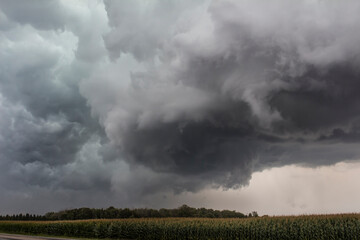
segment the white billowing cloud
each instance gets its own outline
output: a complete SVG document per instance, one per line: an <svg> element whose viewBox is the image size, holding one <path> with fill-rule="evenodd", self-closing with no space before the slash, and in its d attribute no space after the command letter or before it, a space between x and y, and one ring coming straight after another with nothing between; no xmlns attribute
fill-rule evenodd
<svg viewBox="0 0 360 240"><path fill-rule="evenodd" d="M118 58L121 53L131 53L138 60L150 60L154 58L163 47L167 38L171 36L175 30L176 23L182 16L193 9L206 2L202 0L194 2L188 0L179 2L175 1L164 2L162 1L140 1L136 0L131 2L113 1L104 1L109 19L109 24L112 29L110 33L105 36L105 42L111 58Z"/></svg>

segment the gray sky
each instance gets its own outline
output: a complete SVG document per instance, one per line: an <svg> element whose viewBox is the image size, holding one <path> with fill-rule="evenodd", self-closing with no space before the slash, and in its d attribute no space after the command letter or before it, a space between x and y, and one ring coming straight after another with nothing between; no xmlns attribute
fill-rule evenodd
<svg viewBox="0 0 360 240"><path fill-rule="evenodd" d="M292 2L286 0L160 1L120 1L0 0L0 214L23 212L39 213L77 207L176 207L184 203L192 206L239 210L246 213L256 209L261 214L284 214L357 212L359 208L358 180L360 152L360 94L360 54L360 2L354 0L338 1L307 0Z"/></svg>

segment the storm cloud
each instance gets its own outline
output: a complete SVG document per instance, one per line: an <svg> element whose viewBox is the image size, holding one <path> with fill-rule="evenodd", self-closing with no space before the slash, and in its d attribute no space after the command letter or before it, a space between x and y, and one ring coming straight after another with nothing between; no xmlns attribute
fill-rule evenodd
<svg viewBox="0 0 360 240"><path fill-rule="evenodd" d="M293 164L311 166L329 165L341 161L359 159L360 121L359 69L360 39L360 3L351 0L326 2L317 0L290 2L284 0L266 1L259 0L223 1L89 1L70 4L64 1L0 1L0 189L10 195L5 201L9 205L13 195L22 192L28 197L38 193L43 196L47 192L63 200L64 204L54 203L56 207L78 206L83 202L93 206L115 203L126 205L146 203L135 199L168 191L179 193L186 191L196 192L207 187L236 188L248 184L253 172ZM87 201L82 195L94 195L93 199ZM69 198L73 193L76 200Z"/></svg>
<svg viewBox="0 0 360 240"><path fill-rule="evenodd" d="M301 1L297 3L253 1L238 1L204 2L168 19L167 15L156 18L159 8L169 10L158 2L135 7L136 3L127 7L111 2L106 2L111 30L104 38L107 49L113 61L111 69L117 66L116 61L131 55L144 70L134 70L123 80L119 75L107 76L106 88L115 88L101 93L107 94L99 99L99 75L81 85L82 92L100 118L108 137L121 149L129 162L142 164L159 172L172 172L188 177L204 176L204 181L213 181L229 188L246 183L253 171L272 166L299 163L314 165L332 163L340 160L358 158L359 151L354 148L349 149L336 143L342 143L346 134L357 132L359 98L357 93L359 76L357 68L359 51L358 42L360 36L356 33L358 17L355 13L360 5L351 0L342 3L315 1ZM115 15L125 10L143 24L136 22L130 30L122 19L132 19L123 14ZM161 26L149 19L161 20L167 26ZM344 12L348 12L347 17L340 17ZM148 49L140 54L142 47ZM329 150L335 148L337 155ZM345 134L335 136L340 131ZM304 150L308 153L298 155Z"/></svg>

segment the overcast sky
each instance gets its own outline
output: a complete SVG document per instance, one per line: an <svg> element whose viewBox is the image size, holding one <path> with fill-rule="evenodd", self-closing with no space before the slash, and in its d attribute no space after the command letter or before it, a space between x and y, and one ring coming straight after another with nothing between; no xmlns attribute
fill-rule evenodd
<svg viewBox="0 0 360 240"><path fill-rule="evenodd" d="M72 1L60 0L0 0L0 214L24 212L40 213L78 207L121 207L175 208L185 203L191 206L236 210L246 213L256 210L260 215L353 212L360 212L360 187L360 2L355 0L335 1L309 0L290 1L286 0L157 1L153 0L113 1L103 0Z"/></svg>

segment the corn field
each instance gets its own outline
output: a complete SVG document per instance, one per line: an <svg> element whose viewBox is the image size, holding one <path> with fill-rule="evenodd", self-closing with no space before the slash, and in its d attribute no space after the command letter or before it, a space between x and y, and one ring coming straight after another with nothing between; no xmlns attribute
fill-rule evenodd
<svg viewBox="0 0 360 240"><path fill-rule="evenodd" d="M27 234L36 235L40 234L57 236L72 237L96 238L161 240L189 239L193 240L228 239L234 240L247 239L289 239L293 240L298 239L360 239L360 214L348 214L346 215L332 215L310 216L286 217L269 217L238 219L215 219L193 218L172 218L148 219L95 220L59 221L42 222L38 221L0 221L0 232Z"/></svg>

